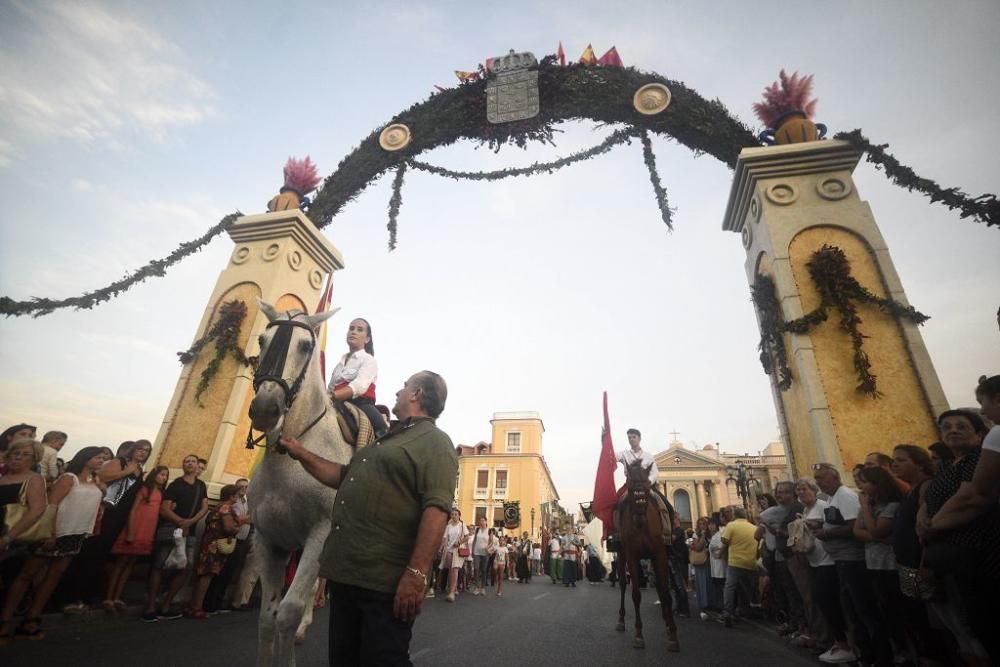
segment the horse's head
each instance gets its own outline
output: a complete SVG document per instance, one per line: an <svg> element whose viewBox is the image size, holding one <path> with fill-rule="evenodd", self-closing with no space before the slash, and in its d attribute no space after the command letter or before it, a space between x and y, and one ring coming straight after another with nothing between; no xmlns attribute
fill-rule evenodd
<svg viewBox="0 0 1000 667"><path fill-rule="evenodd" d="M250 405L249 413L253 429L260 431L271 431L280 430L284 416L291 405L308 372L316 350L316 332L320 324L337 312L338 308L316 315L308 315L296 310L280 313L272 306L258 299L259 306L270 322L259 338L260 354L254 380L255 396Z"/></svg>
<svg viewBox="0 0 1000 667"><path fill-rule="evenodd" d="M634 504L644 503L650 490L649 474L653 464L643 465L641 460L636 460L629 464L626 468L627 487Z"/></svg>

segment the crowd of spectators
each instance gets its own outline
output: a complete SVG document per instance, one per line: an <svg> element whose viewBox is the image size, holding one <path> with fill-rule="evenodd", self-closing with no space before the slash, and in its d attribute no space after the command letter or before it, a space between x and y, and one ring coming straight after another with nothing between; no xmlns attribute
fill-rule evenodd
<svg viewBox="0 0 1000 667"><path fill-rule="evenodd" d="M812 476L777 484L773 497L763 493L756 508L729 507L712 516L699 518L687 542L695 593L702 620L716 619L728 627L752 612L774 620L780 633L796 646L812 649L824 663L963 665L1000 664L1000 638L993 627L1000 592L1000 425L1000 376L982 377L975 392L981 410L959 409L942 412L937 421L941 440L926 447L904 443L884 452L872 452L853 471L852 487L843 482L837 464L822 462L812 465ZM683 610L686 599L674 603Z"/></svg>
<svg viewBox="0 0 1000 667"><path fill-rule="evenodd" d="M108 447L84 446L64 465L58 454L69 437L61 431L49 431L38 442L34 425L18 424L0 433L0 645L16 637L43 639L42 613L51 609L74 615L93 608L116 614L127 608L126 596L132 594L134 604L140 601L139 585L127 590L137 564L148 567L146 605L142 619L149 622L186 616L195 620L234 608L246 609L245 585L239 574L249 554L251 524L246 499L247 479L222 487L219 502L211 508L205 483L199 479L208 462L192 454L183 459L183 476L170 482L166 466L145 467L153 448L148 440L124 441L114 453ZM170 606L194 576L194 581L182 610Z"/></svg>

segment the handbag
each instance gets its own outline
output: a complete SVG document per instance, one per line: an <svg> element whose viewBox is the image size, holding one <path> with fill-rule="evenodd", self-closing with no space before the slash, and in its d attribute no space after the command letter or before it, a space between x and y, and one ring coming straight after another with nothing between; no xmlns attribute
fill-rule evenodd
<svg viewBox="0 0 1000 667"><path fill-rule="evenodd" d="M933 574L928 571L897 564L897 568L901 592L905 597L916 600L932 600L936 593L936 584Z"/></svg>
<svg viewBox="0 0 1000 667"><path fill-rule="evenodd" d="M233 553L235 549L237 540L233 537L227 537L225 538L220 538L213 541L214 548L217 554L225 555L229 555Z"/></svg>
<svg viewBox="0 0 1000 667"><path fill-rule="evenodd" d="M704 565L708 560L708 554L707 550L695 551L690 549L689 554L689 561L691 565L698 566Z"/></svg>
<svg viewBox="0 0 1000 667"><path fill-rule="evenodd" d="M131 475L117 479L109 484L103 502L112 507L116 507L126 496L130 488L137 483L136 478Z"/></svg>
<svg viewBox="0 0 1000 667"><path fill-rule="evenodd" d="M468 557L470 554L470 549L467 547L458 547L458 556L464 558Z"/></svg>
<svg viewBox="0 0 1000 667"><path fill-rule="evenodd" d="M33 525L16 537L16 541L26 543L42 542L54 537L55 518L57 505L47 504L44 512ZM4 534L9 533L20 521L28 511L26 495L28 482L27 479L21 486L18 496L18 502L6 505L4 525L5 525Z"/></svg>

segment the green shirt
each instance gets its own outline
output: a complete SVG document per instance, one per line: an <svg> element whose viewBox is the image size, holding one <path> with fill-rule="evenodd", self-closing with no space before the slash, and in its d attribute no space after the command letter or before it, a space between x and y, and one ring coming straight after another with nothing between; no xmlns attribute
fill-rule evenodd
<svg viewBox="0 0 1000 667"><path fill-rule="evenodd" d="M456 452L451 440L430 418L422 417L394 423L386 435L356 453L344 471L333 509L331 531L320 560L320 575L332 581L376 591L394 593L412 554L422 513L427 507L437 507L447 514L453 506L458 467Z"/></svg>

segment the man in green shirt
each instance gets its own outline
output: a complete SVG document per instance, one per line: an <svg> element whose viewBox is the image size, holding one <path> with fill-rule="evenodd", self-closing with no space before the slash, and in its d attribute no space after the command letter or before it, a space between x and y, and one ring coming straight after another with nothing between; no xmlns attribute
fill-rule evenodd
<svg viewBox="0 0 1000 667"><path fill-rule="evenodd" d="M320 573L332 586L329 638L329 664L409 665L409 645L414 618L419 614L425 593L424 580L438 549L454 496L458 467L453 441L433 423L443 410L448 390L442 377L426 370L411 376L398 393L393 412L398 419L382 437L356 453L347 466L331 462L303 448L295 439L281 439L290 456L317 480L338 490L333 510L331 531L320 560Z"/></svg>

